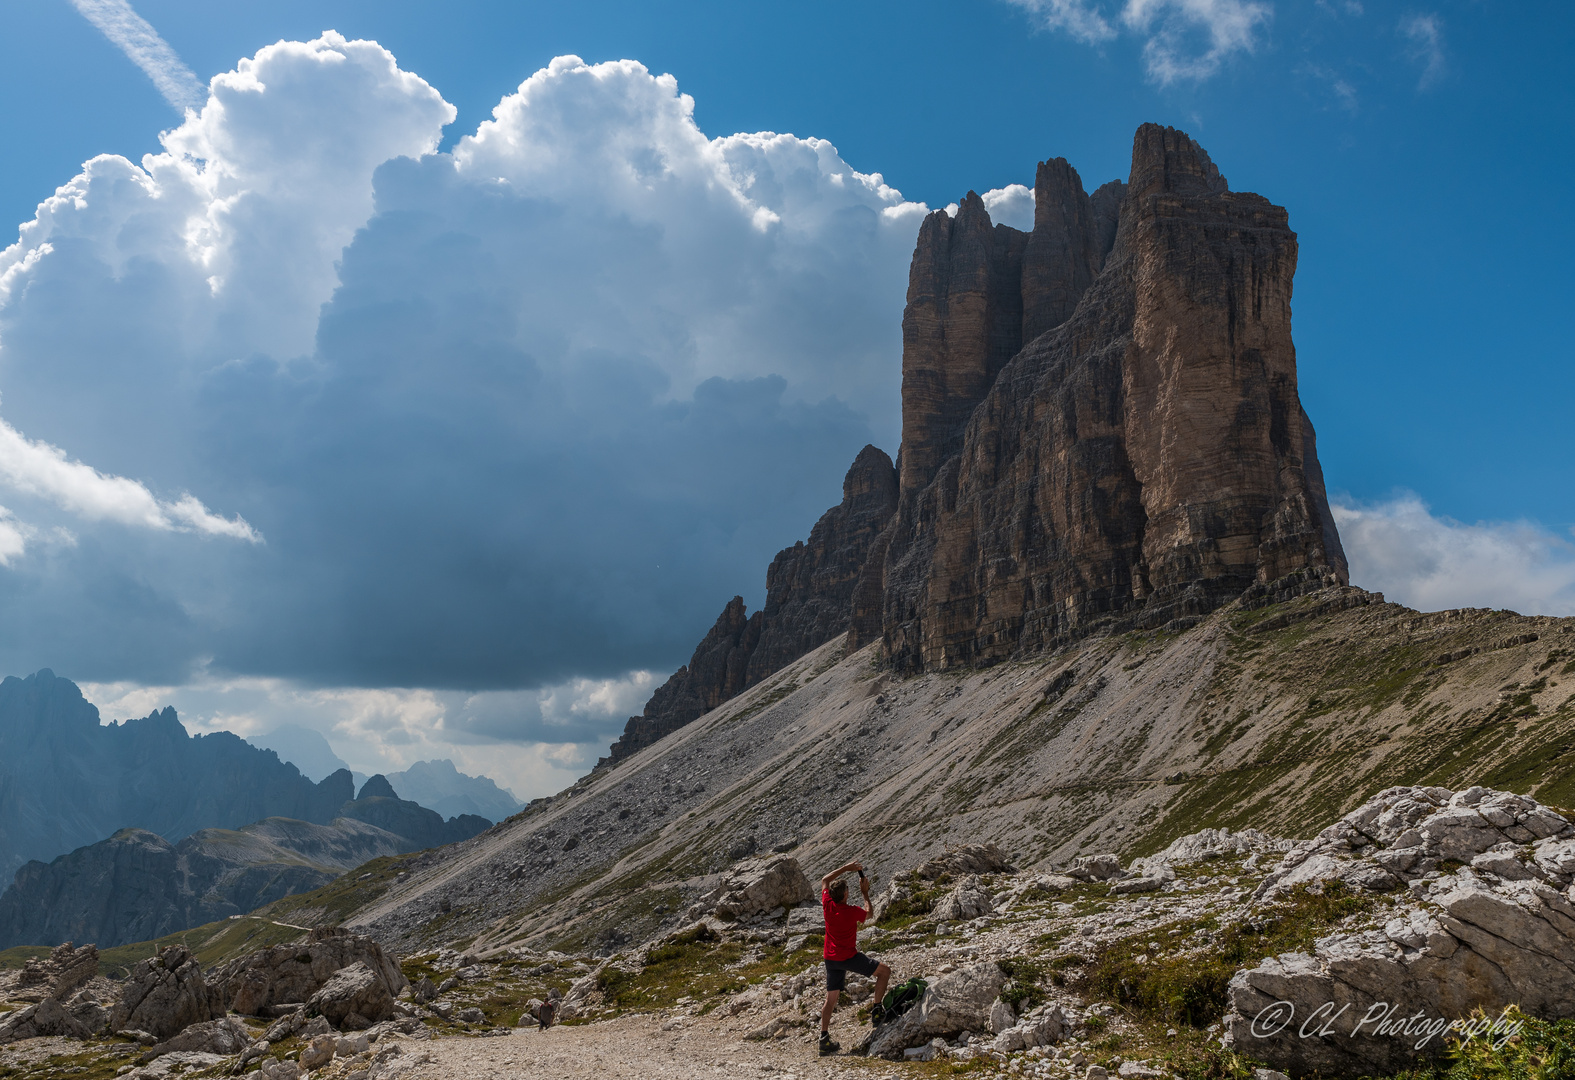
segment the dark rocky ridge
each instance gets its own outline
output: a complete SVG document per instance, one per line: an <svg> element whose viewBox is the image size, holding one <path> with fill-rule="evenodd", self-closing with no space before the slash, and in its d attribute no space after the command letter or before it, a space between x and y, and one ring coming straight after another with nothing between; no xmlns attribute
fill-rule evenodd
<svg viewBox="0 0 1575 1080"><path fill-rule="evenodd" d="M101 725L98 710L84 699L76 685L44 669L24 679L8 676L0 685L0 882L30 859L48 859L105 838L128 826L142 827L174 842L202 827L233 828L278 815L320 823L330 822L355 792L349 771L337 773L315 785L271 751L256 748L229 732L189 736L171 707L119 724Z"/></svg>
<svg viewBox="0 0 1575 1080"><path fill-rule="evenodd" d="M742 597L734 596L696 649L690 661L654 692L640 716L630 718L622 735L597 767L613 764L688 723L847 630L859 573L897 504L897 477L891 459L875 446L864 447L845 476L842 501L819 518L808 539L778 553L767 570L767 600L762 609L747 617Z"/></svg>

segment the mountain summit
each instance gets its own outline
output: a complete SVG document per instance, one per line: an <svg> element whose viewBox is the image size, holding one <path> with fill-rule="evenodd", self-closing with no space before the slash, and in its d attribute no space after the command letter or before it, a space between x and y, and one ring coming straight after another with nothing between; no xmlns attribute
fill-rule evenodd
<svg viewBox="0 0 1575 1080"><path fill-rule="evenodd" d="M1130 176L1087 193L1077 172L1061 157L1038 164L1032 232L992 223L981 197L970 191L953 215L936 210L922 224L912 261L903 327L902 444L896 466L874 446L862 450L845 480L843 502L825 513L806 542L780 552L767 572L767 605L750 616L735 596L687 664L656 692L601 764L616 763L844 633L849 652L879 639L887 663L905 673L996 662L1057 647L1099 630L1185 628L1256 585L1280 600L1348 580L1347 564L1328 504L1312 425L1299 399L1290 305L1298 245L1284 209L1255 194L1233 191L1202 147L1178 129L1145 124L1135 134Z"/></svg>

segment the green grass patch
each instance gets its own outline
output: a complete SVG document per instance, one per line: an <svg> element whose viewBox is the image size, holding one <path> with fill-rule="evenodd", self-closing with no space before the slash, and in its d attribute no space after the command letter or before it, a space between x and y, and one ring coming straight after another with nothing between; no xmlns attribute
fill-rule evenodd
<svg viewBox="0 0 1575 1080"><path fill-rule="evenodd" d="M1248 920L1223 927L1199 950L1187 937L1207 928L1190 920L1172 923L1106 944L1096 952L1075 983L1085 995L1111 1001L1145 1017L1174 1024L1203 1027L1220 1019L1225 1013L1228 982L1238 969L1254 966L1266 957L1311 950L1314 940L1350 916L1372 909L1379 901L1368 894L1353 892L1340 882L1323 882L1319 892L1309 885L1299 886L1286 897Z"/></svg>
<svg viewBox="0 0 1575 1080"><path fill-rule="evenodd" d="M670 1008L686 997L706 1011L726 997L773 976L801 971L818 957L821 945L808 943L789 955L780 948L768 948L746 955L746 946L736 941L720 941L712 931L700 925L649 949L643 969L636 973L608 966L597 978L607 1006L618 1013Z"/></svg>

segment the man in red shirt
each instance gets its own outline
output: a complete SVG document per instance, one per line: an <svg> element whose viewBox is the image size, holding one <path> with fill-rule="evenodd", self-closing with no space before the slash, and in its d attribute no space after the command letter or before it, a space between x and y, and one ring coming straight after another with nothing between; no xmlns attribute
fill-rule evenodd
<svg viewBox="0 0 1575 1080"><path fill-rule="evenodd" d="M868 918L868 908L846 904L847 882L839 879L846 873L857 871L863 900L868 904L870 886L860 863L851 862L822 878L822 899L825 928L823 955L827 980L827 993L822 1012L819 1051L822 1056L834 1053L840 1046L830 1038L830 1023L840 992L845 986L846 973L852 971L867 977L874 975L876 979L873 998L872 1019L877 1017L890 975L890 967L860 952L857 947L857 925Z"/></svg>

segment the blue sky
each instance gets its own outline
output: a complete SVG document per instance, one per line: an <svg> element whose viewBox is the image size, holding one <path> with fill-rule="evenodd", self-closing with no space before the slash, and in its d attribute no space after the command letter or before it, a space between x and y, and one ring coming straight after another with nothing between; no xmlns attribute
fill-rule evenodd
<svg viewBox="0 0 1575 1080"><path fill-rule="evenodd" d="M119 155L22 239L0 318L1 595L13 617L0 642L7 673L48 665L87 684L116 716L173 701L195 725L257 731L284 720L315 722L363 772L432 755L489 762L526 798L572 774L675 665L734 591L758 603L770 554L806 534L864 440L896 450L897 320L917 216L965 193L1031 183L1036 160L1066 156L1090 187L1126 173L1132 130L1146 120L1181 126L1205 145L1231 183L1287 206L1302 246L1294 311L1302 390L1359 583L1423 608L1475 604L1575 613L1574 504L1566 415L1575 393L1569 320L1574 17L1568 5L1255 0L994 0L896 5L227 3L144 0L131 6L166 43L160 87L114 41L119 0L17 0L0 10L1 210L19 227L95 154ZM162 176L136 167L183 118L170 102L252 57L276 78L261 95L239 86L226 119L180 128ZM478 127L533 74L535 93L479 141ZM380 44L343 62L325 31ZM799 137L711 144L704 139L766 131ZM715 169L757 185L718 195ZM318 42L314 50L257 54L279 41Z"/></svg>

